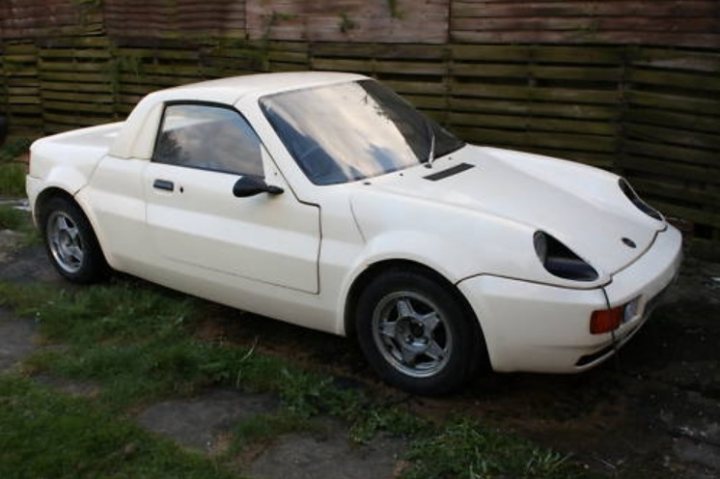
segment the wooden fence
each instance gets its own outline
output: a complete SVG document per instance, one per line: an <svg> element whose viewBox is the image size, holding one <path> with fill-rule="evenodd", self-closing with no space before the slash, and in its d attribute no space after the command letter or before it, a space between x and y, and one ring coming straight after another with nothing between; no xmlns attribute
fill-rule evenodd
<svg viewBox="0 0 720 479"><path fill-rule="evenodd" d="M543 153L615 170L627 176L645 197L667 214L686 220L694 249L699 255L720 258L720 37L718 29L720 1L652 2L657 8L644 14L649 2L547 2L425 0L374 3L345 0L326 10L299 0L216 0L204 15L190 16L192 0L176 0L179 9L170 11L169 2L105 0L104 6L82 1L73 31L71 14L55 18L57 25L50 32L34 21L21 28L18 22L5 21L4 39L0 39L0 110L7 110L16 134L40 129L47 133L124 118L143 95L152 90L199 80L264 71L313 70L355 71L377 77L469 141ZM399 27L425 22L429 26L413 37ZM122 20L130 16L139 20L123 31ZM378 19L382 33L367 19Z"/></svg>

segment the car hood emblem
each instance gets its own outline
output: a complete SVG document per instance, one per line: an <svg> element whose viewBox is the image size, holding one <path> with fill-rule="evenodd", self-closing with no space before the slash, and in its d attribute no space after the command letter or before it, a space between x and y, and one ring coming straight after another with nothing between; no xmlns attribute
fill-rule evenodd
<svg viewBox="0 0 720 479"><path fill-rule="evenodd" d="M637 246L635 242L629 238L625 237L624 236L621 240L625 245L631 248L636 248L636 246Z"/></svg>

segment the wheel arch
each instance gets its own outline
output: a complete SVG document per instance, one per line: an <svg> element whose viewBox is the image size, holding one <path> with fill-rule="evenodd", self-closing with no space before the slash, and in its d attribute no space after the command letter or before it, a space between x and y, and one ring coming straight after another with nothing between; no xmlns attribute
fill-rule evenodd
<svg viewBox="0 0 720 479"><path fill-rule="evenodd" d="M89 215L82 203L78 201L76 197L65 189L57 186L48 186L40 192L35 200L33 210L33 215L35 219L37 227L44 239L45 236L44 211L50 201L55 198L61 198L71 203L78 208L88 222L92 230L103 257L107 264L113 264L109 261L108 255L104 246L93 217Z"/></svg>
<svg viewBox="0 0 720 479"><path fill-rule="evenodd" d="M33 214L36 219L38 227L44 234L44 226L42 219L46 206L52 198L60 197L74 203L83 213L87 218L87 215L71 193L64 189L56 186L49 186L41 191L36 198L33 210Z"/></svg>
<svg viewBox="0 0 720 479"><path fill-rule="evenodd" d="M344 328L346 336L355 336L355 328L354 313L360 295L365 287L376 278L388 271L400 269L411 269L430 277L448 290L458 299L469 318L471 317L480 337L484 342L481 324L469 302L465 296L456 285L435 269L417 261L397 258L380 260L369 265L354 279L348 291L343 312Z"/></svg>

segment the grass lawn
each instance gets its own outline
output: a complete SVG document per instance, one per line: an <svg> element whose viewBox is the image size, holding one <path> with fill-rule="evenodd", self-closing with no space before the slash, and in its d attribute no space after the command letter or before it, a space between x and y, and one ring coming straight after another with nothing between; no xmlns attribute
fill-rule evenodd
<svg viewBox="0 0 720 479"><path fill-rule="evenodd" d="M439 425L411 414L400 406L386 406L367 397L362 391L337 388L332 377L298 368L284 359L258 354L254 350L197 340L192 330L207 303L135 280L116 279L107 284L77 289L71 292L44 285L0 283L0 303L37 320L45 341L64 345L63 349L51 348L35 354L24 365L25 374L46 373L75 380L90 381L100 386L100 394L92 400L71 399L38 386L26 379L3 378L0 448L3 452L2 467L19 468L33 476L94 475L117 469L120 477L148 470L148 476L172 463L175 471L187 471L187 476L222 477L222 464L253 441L266 440L283 433L306 429L312 417L331 414L351 424L349 435L358 442L370 441L379 430L409 438L411 444L407 459L411 465L405 472L407 478L452 477L519 477L550 478L581 477L582 471L558 454L535 446L523 440L482 426L478 422L460 418ZM283 408L275 415L263 415L236 425L231 448L225 456L216 457L209 471L207 461L148 435L123 418L135 407L162 398L189 394L211 385L237 386L248 391L272 392L283 399ZM123 451L131 443L138 449L128 459Z"/></svg>

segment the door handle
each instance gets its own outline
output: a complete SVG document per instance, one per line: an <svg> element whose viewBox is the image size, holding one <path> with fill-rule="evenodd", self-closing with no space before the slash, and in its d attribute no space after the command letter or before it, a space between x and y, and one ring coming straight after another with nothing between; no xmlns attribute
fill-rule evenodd
<svg viewBox="0 0 720 479"><path fill-rule="evenodd" d="M174 183L171 181L160 179L155 179L153 183L153 187L156 189L168 191L174 191Z"/></svg>

